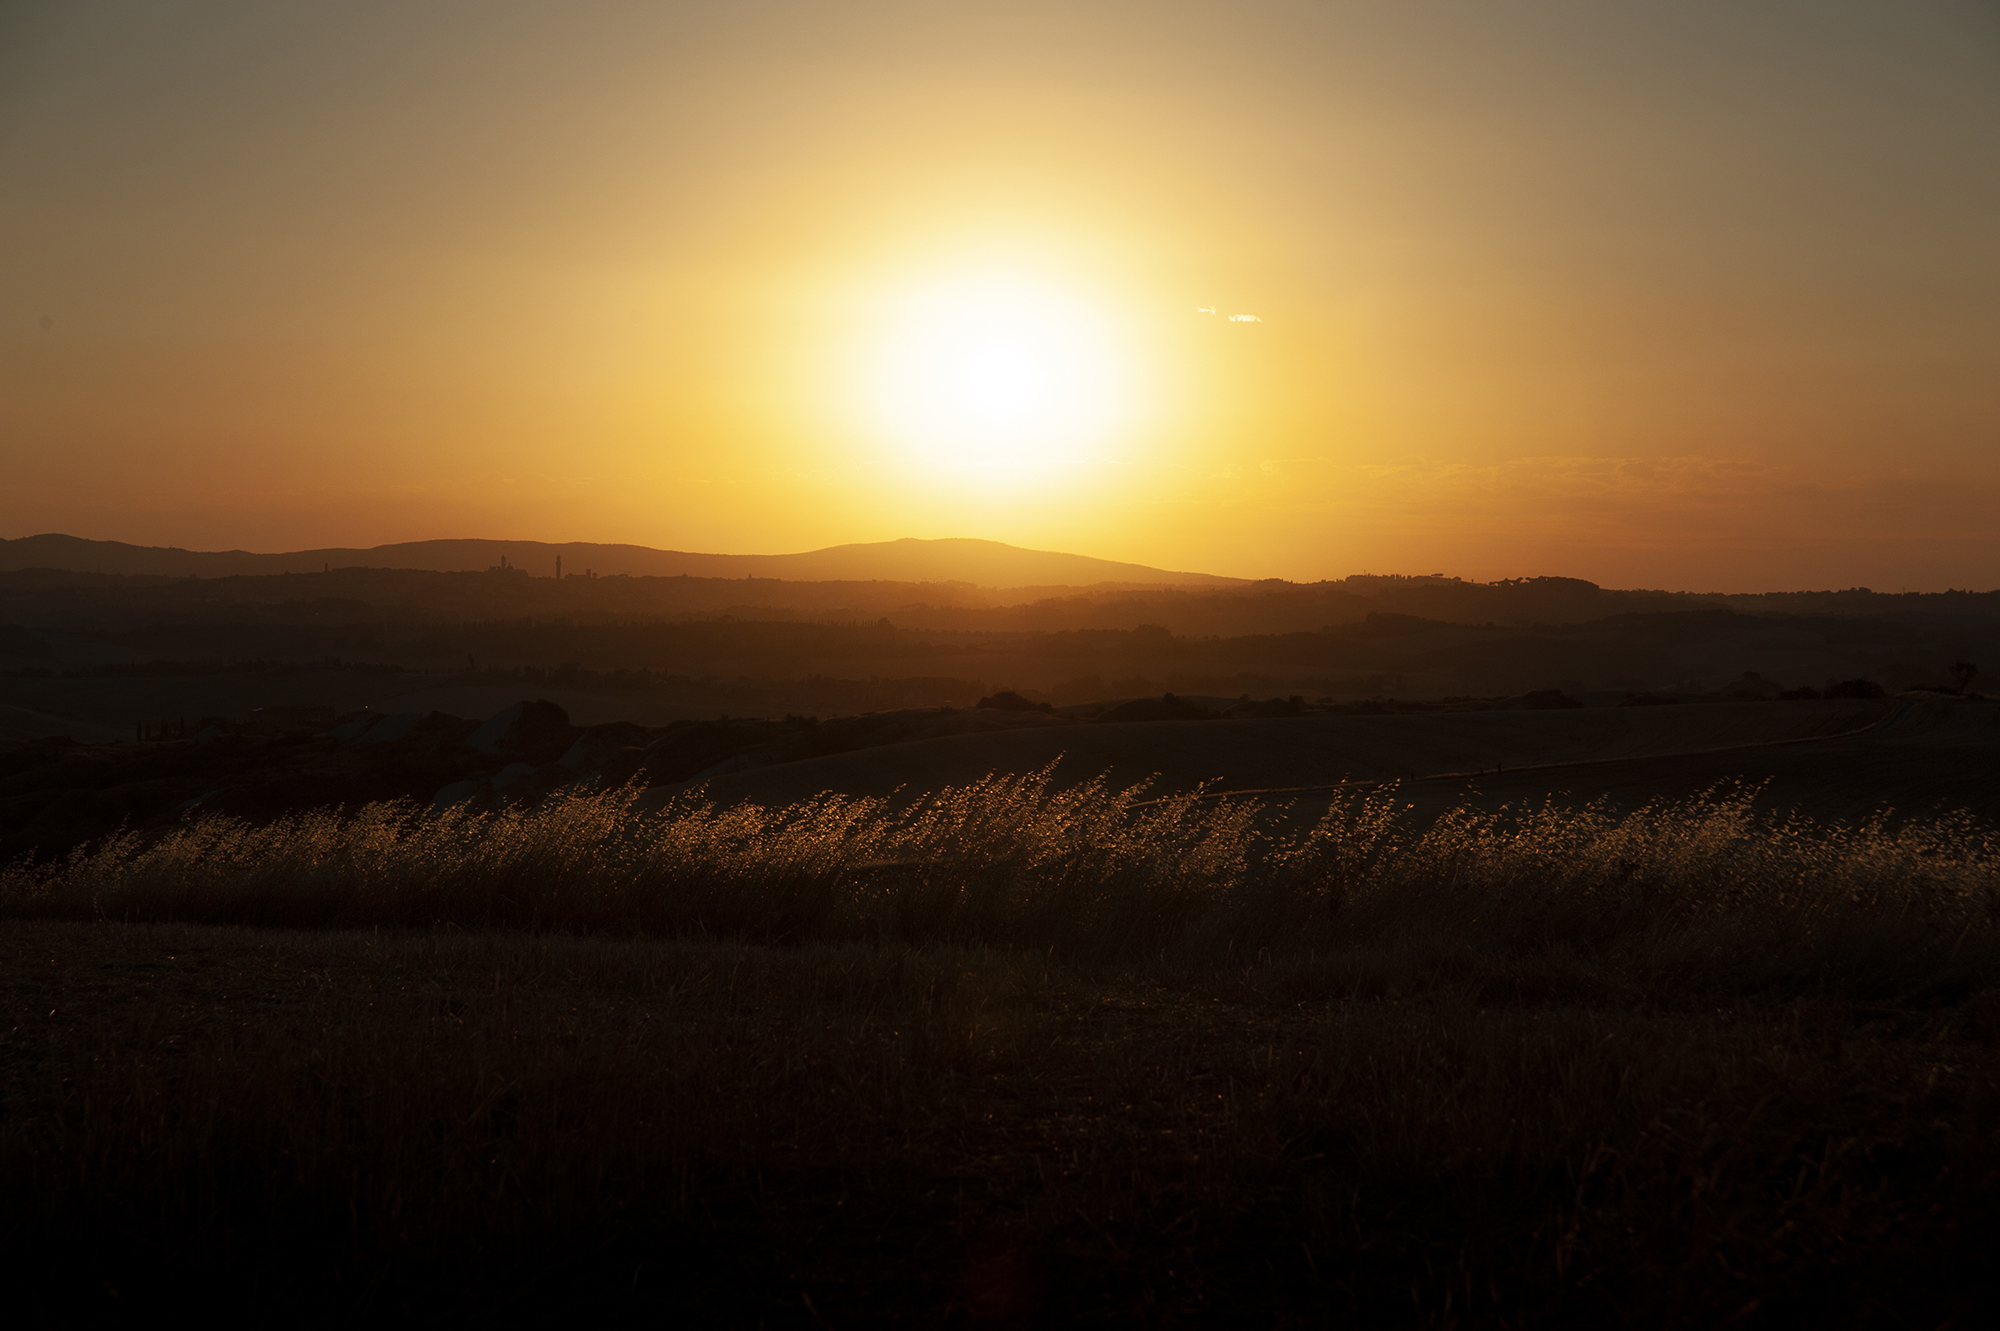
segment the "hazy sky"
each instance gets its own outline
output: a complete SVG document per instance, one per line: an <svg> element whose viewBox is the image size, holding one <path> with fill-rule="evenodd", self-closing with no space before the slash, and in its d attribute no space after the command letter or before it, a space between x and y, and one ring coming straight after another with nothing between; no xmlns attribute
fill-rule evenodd
<svg viewBox="0 0 2000 1331"><path fill-rule="evenodd" d="M776 552L903 536L978 536L1179 568L1304 579L1363 572L1584 576L1610 585L1714 589L2000 586L2000 7L1989 3L1055 3L101 3L0 3L0 535L50 532L203 548L282 549L451 536L620 541L723 552Z"/></svg>

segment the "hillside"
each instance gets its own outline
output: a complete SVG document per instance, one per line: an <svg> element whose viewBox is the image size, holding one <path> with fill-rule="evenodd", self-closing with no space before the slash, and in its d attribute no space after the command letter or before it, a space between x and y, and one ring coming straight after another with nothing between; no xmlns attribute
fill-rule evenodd
<svg viewBox="0 0 2000 1331"><path fill-rule="evenodd" d="M1860 702L1728 703L1690 706L1388 715L1313 715L1291 718L1083 725L950 737L834 755L710 778L702 788L720 803L782 804L827 791L880 796L966 784L992 773L1021 773L1058 763L1058 787L1103 775L1120 787L1151 780L1163 795L1205 784L1216 790L1264 789L1422 777L1506 767L1521 768L1692 753L1859 731L1887 713L1888 703Z"/></svg>
<svg viewBox="0 0 2000 1331"><path fill-rule="evenodd" d="M299 574L360 567L472 573L505 565L542 577L554 577L559 559L566 575L677 577L924 583L968 583L980 587L1229 586L1242 580L1191 572L1177 572L1059 552L1029 550L993 541L969 539L916 540L844 545L804 553L779 555L729 555L662 550L636 545L463 539L400 543L367 548L327 548L283 553L203 552L45 534L0 542L0 572L37 568L109 574L207 578Z"/></svg>
<svg viewBox="0 0 2000 1331"><path fill-rule="evenodd" d="M970 605L958 585L818 583L691 578L531 578L520 572L452 573L355 569L318 574L192 579L26 571L0 574L0 673L18 675L11 704L124 725L183 712L237 715L237 708L208 696L126 708L108 677L221 675L250 662L316 669L333 660L486 688L607 692L655 720L676 716L821 714L964 702L1006 688L1062 704L1171 692L1310 698L1496 696L1558 686L1579 695L1593 691L1757 696L1863 677L1890 691L1951 686L1953 667L2000 661L2000 618L1916 606L1877 614L1789 615L1669 601L1669 609L1561 621L1537 616L1534 587L1491 587L1493 614L1455 621L1410 615L1395 584L1371 600L1328 586L1083 594L1004 605ZM382 699L372 684L349 697L276 697L260 682L241 705L320 702L344 709ZM436 704L472 715L470 702ZM103 688L101 704L78 695Z"/></svg>
<svg viewBox="0 0 2000 1331"><path fill-rule="evenodd" d="M449 540L275 553L189 551L49 534L0 541L0 623L34 618L3 602L39 590L66 600L80 591L167 608L235 602L296 609L309 597L320 620L346 609L370 618L499 618L512 614L644 617L728 614L768 619L894 617L899 624L972 630L1061 630L1163 625L1178 633L1230 635L1306 631L1380 614L1462 625L1576 625L1628 616L1727 610L1746 615L1802 618L1909 617L1962 621L2000 621L2000 591L1878 593L1865 587L1743 594L1608 588L1574 577L1528 576L1481 582L1445 575L1358 575L1307 582L1234 579L970 539L900 540L783 555L722 555L609 544ZM210 585L192 589L161 586L193 579Z"/></svg>
<svg viewBox="0 0 2000 1331"><path fill-rule="evenodd" d="M1057 765L1054 785L1061 789L1101 775L1120 789L1148 781L1163 795L1205 787L1294 805L1308 822L1327 806L1335 783L1401 781L1397 797L1421 822L1455 809L1576 807L1601 799L1615 810L1686 798L1731 782L1759 788L1759 806L1859 825L1876 816L1929 818L1961 809L1985 820L2000 819L2000 788L1988 776L2000 762L2000 709L1983 701L1727 703L1683 707L1169 722L1018 730L921 740L719 775L649 792L643 804L658 808L680 789L729 805L747 802L775 807L828 791L909 799L940 787Z"/></svg>

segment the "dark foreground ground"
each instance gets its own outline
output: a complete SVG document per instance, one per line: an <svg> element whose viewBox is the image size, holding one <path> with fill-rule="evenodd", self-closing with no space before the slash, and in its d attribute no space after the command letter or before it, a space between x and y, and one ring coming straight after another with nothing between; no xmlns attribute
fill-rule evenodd
<svg viewBox="0 0 2000 1331"><path fill-rule="evenodd" d="M11 1305L87 1324L196 1309L338 1323L366 1317L502 1324L559 1315L737 1326L988 1325L1982 1326L2000 1311L1991 1253L2000 1249L2000 990L1956 988L1892 999L1663 993L1554 956L1498 968L1444 952L1240 966L1203 975L1054 969L1033 957L924 948L18 921L0 924L0 1265Z"/></svg>

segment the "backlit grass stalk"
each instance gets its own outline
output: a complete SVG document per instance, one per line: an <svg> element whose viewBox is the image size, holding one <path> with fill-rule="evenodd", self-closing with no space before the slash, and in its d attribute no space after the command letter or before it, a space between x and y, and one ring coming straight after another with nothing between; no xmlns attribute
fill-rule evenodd
<svg viewBox="0 0 2000 1331"><path fill-rule="evenodd" d="M1321 954L1355 948L1555 955L1661 979L1725 972L1746 985L1837 976L1906 988L1987 972L2000 952L2000 882L1991 830L1963 816L1906 825L1835 826L1759 814L1752 791L1730 788L1617 816L1601 805L1450 812L1425 829L1411 826L1392 786L1339 798L1311 830L1295 835L1254 800L1149 799L1096 782L1056 790L1049 770L945 789L910 806L829 794L784 808L710 806L690 795L652 815L634 811L635 790L565 796L532 811L427 814L396 804L298 814L261 827L221 817L195 818L162 836L124 834L55 862L0 870L0 907L15 915L286 924L496 927L721 935L776 940L886 940L1036 948L1081 961L1154 959L1209 965L1260 954Z"/></svg>

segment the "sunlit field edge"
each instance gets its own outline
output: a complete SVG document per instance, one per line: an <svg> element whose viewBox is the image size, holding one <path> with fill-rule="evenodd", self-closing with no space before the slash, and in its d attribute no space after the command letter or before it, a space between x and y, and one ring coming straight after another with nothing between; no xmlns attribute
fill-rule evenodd
<svg viewBox="0 0 2000 1331"><path fill-rule="evenodd" d="M1981 1259L1995 1226L1996 877L1990 830L1967 820L1846 828L1762 816L1740 791L1618 815L1552 807L1405 826L1393 787L1352 795L1309 830L1287 833L1252 801L1137 800L1099 784L1055 792L1044 773L947 790L910 808L830 797L785 809L677 807L639 817L625 791L577 797L528 812L434 818L398 806L305 815L261 828L216 818L7 871L3 897L17 984L14 1069L0 1135L10 1265L55 1287L50 1251L94 1254L71 1297L130 1306L224 1278L243 1299L278 1304L310 1290L331 1316L393 1306L449 1319L546 1306L648 1305L725 1324L855 1320L1166 1324L1252 1309L1281 1321L1344 1312L1385 1324L1931 1324L1992 1310Z"/></svg>

